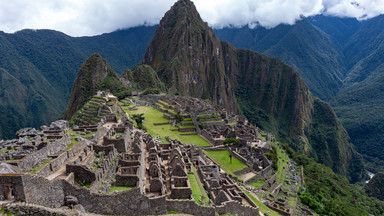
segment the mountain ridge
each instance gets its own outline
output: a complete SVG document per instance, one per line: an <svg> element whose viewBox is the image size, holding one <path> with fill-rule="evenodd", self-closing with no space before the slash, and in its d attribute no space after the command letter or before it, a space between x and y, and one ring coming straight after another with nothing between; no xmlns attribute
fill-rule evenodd
<svg viewBox="0 0 384 216"><path fill-rule="evenodd" d="M238 50L228 43L219 41L210 27L203 22L192 2L188 0L180 0L163 17L143 59L143 63L151 65L171 90L175 89L180 94L202 98L206 98L204 90L214 87L207 97L231 111L238 112L232 107L239 107L239 111L244 113L246 117L262 128L268 128L290 143L297 150L311 154L316 148L320 150L319 155L329 155L322 159L318 157L319 161L331 167L336 171L348 176L352 182L357 181L365 176L361 158L354 149L347 134L329 105L324 103L316 109L321 111L315 112L315 105L320 103L310 92L307 86L294 69L275 58L271 58L249 50ZM316 118L327 119L321 116L323 112L332 112L327 115L330 119L324 124L312 125L312 120ZM308 139L307 130L316 129L321 139L326 140L318 143L316 139ZM332 136L325 131L323 127L329 127L335 130ZM317 148L318 145L325 145L329 148ZM354 172L349 171L350 167L355 167ZM176 20L175 15L182 16ZM331 152L337 150L336 155ZM354 166L349 162L353 160ZM260 119L254 119L255 115ZM186 79L193 76L193 79Z"/></svg>

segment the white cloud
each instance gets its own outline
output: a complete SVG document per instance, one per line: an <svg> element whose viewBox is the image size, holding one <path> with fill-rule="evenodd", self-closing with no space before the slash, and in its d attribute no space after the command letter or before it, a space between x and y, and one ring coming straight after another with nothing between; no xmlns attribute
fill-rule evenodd
<svg viewBox="0 0 384 216"><path fill-rule="evenodd" d="M94 35L113 31L120 28L126 28L145 24L150 25L157 24L168 9L173 5L176 0L81 0L14 0L10 1L0 0L0 30L7 32L14 32L25 28L40 29L53 29L61 31L73 36ZM384 0L260 0L194 0L195 4L203 19L214 27L236 26L238 27L246 25L254 26L259 25L267 27L273 27L281 23L294 24L302 15L307 16L323 13L327 15L350 17L361 19L371 18L384 12Z"/></svg>

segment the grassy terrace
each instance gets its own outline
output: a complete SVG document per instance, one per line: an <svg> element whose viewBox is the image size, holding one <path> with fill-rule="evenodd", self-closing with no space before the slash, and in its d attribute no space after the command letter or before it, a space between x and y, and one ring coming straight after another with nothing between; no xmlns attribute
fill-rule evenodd
<svg viewBox="0 0 384 216"><path fill-rule="evenodd" d="M284 166L285 168L287 167L287 163L289 159L288 155L285 152L277 143L275 143L272 145L276 148L278 159L277 163L278 167L277 176L277 180L281 183L283 183L285 179L285 171Z"/></svg>
<svg viewBox="0 0 384 216"><path fill-rule="evenodd" d="M198 146L210 146L210 144L205 140L198 135L194 135L182 136L180 132L176 131L170 131L173 129L178 129L169 124L167 125L162 125L156 126L152 123L167 123L170 121L163 117L163 113L155 108L147 106L137 106L137 110L133 110L125 109L126 112L131 115L136 114L144 113L145 118L143 124L149 133L153 136L158 136L162 137L161 141L165 141L164 136L168 136L173 139L177 139L184 143L191 144L195 144Z"/></svg>
<svg viewBox="0 0 384 216"><path fill-rule="evenodd" d="M250 193L243 188L244 187L240 187L252 200L259 208L262 213L264 214L268 212L269 212L269 216L279 216L282 215L277 212L269 208L261 202Z"/></svg>
<svg viewBox="0 0 384 216"><path fill-rule="evenodd" d="M119 191L128 190L133 188L135 187L120 186L111 186L110 189L105 193L107 194L114 193L112 192Z"/></svg>
<svg viewBox="0 0 384 216"><path fill-rule="evenodd" d="M234 173L234 172L239 171L247 167L247 166L237 159L238 158L232 157L232 163L230 163L230 156L229 158L230 153L228 150L218 151L211 151L203 150L204 152L205 153L217 163L220 165L221 169L222 169L229 174L236 176Z"/></svg>
<svg viewBox="0 0 384 216"><path fill-rule="evenodd" d="M209 199L200 181L194 166L192 166L193 172L193 174L188 174L188 179L189 179L192 191L193 199L194 197L195 202L201 205L209 206Z"/></svg>
<svg viewBox="0 0 384 216"><path fill-rule="evenodd" d="M256 181L247 185L257 188L261 186L266 182L264 181L259 180L257 181Z"/></svg>

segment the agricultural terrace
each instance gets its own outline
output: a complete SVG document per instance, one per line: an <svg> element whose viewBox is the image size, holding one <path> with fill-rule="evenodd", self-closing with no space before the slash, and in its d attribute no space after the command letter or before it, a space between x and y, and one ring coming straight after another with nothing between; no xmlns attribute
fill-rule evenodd
<svg viewBox="0 0 384 216"><path fill-rule="evenodd" d="M230 163L230 156L229 158L230 153L228 150L218 151L213 151L203 150L207 155L217 163L220 165L221 169L223 169L225 172L234 176L238 176L233 173L239 171L247 167L247 166L237 159L238 158L232 157L232 163Z"/></svg>
<svg viewBox="0 0 384 216"><path fill-rule="evenodd" d="M170 121L163 117L163 113L155 108L148 106L138 106L136 110L123 109L130 115L144 113L144 118L143 125L150 134L155 137L160 137L161 142L166 142L165 136L169 136L172 139L176 139L187 144L194 144L197 146L210 146L210 144L205 140L198 135L180 135L183 134L179 132L176 127L175 127L170 124L162 125L158 125L156 126L152 123L167 123ZM134 120L132 121L136 124Z"/></svg>

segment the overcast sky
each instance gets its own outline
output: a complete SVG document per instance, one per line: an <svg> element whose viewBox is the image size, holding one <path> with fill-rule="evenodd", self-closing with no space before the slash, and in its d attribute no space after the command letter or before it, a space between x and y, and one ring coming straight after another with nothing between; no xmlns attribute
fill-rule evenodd
<svg viewBox="0 0 384 216"><path fill-rule="evenodd" d="M72 36L96 35L116 30L145 24L150 25L158 24L163 15L173 5L176 0L0 0L0 30L10 33L26 28L33 29L52 29L61 31ZM384 13L384 0L266 0L193 0L204 21L208 22L210 26L217 28L228 26L240 27L248 24L252 27L259 25L269 28L274 27L280 23L293 24L299 19L301 15L308 16L319 14L347 17L355 17L359 19L368 19Z"/></svg>

